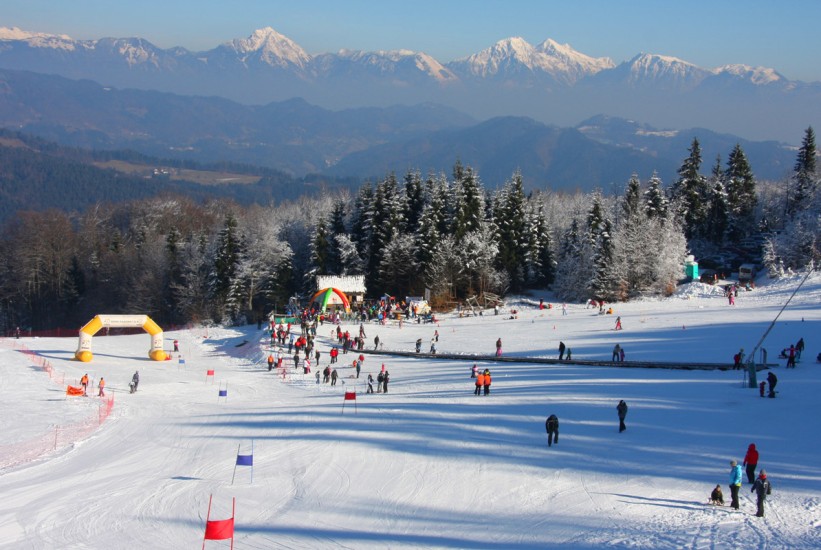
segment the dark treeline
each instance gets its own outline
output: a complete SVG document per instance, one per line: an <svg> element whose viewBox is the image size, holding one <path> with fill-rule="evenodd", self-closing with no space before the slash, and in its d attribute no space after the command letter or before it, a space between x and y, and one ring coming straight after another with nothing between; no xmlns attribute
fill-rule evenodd
<svg viewBox="0 0 821 550"><path fill-rule="evenodd" d="M57 209L17 212L3 228L0 240L3 276L0 291L2 329L79 327L98 313L145 313L161 324L255 321L273 310L282 311L290 296L312 292L316 274L364 275L370 297L420 295L428 288L439 308L484 292L507 294L533 288L551 288L562 301L581 301L593 298L616 301L643 295L670 293L683 277L683 263L687 254L728 273L743 261L761 261L774 273L801 268L818 259L821 206L814 134L808 128L792 176L783 182L757 182L740 146L729 152L726 162L716 159L708 176L703 174L699 142L694 139L675 182L667 187L655 174L643 183L635 174L618 197L600 193L557 194L546 190L525 195L522 174L516 173L495 191L488 190L472 167L457 162L451 175L410 172L362 185L357 192L325 192L287 202L243 205L228 199L199 200L183 194L93 204L74 215Z"/></svg>

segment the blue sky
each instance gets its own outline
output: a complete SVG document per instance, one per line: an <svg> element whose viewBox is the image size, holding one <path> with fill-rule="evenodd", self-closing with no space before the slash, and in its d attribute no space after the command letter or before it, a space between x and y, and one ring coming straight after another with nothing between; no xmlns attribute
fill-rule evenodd
<svg viewBox="0 0 821 550"><path fill-rule="evenodd" d="M0 26L16 26L26 30L65 34L80 39L140 36L161 47L182 46L193 51L210 49L223 42L248 36L254 29L270 26L297 42L310 54L333 52L343 48L369 50L401 48L426 52L445 62L477 52L504 38L518 35L534 45L550 37L590 56L612 58L617 64L643 52L675 56L706 68L732 63L772 67L791 79L821 82L821 64L818 60L821 42L818 24L821 19L821 0L766 1L762 0L565 0L414 0L410 1L320 0L145 0L124 2L119 0L1 0L0 5Z"/></svg>

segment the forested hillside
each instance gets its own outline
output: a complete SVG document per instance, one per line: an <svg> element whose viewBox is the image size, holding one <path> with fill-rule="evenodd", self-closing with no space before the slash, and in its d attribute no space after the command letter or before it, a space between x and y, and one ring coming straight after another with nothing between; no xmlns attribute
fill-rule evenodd
<svg viewBox="0 0 821 550"><path fill-rule="evenodd" d="M330 178L297 179L273 169L224 162L206 165L192 161L153 158L131 151L95 151L61 146L38 138L0 129L0 222L7 220L20 210L40 211L51 208L67 212L78 212L98 204L113 204L155 197L180 195L199 201L221 198L233 200L240 204L268 204L285 200L294 200L304 195L315 194L324 189L353 186L350 181Z"/></svg>
<svg viewBox="0 0 821 550"><path fill-rule="evenodd" d="M0 303L3 328L77 327L98 313L146 313L162 324L256 319L279 308L294 294L304 296L313 289L315 274L364 274L370 297L418 295L431 288L434 303L442 307L486 291L499 294L552 287L560 300L627 300L640 295L669 293L684 276L683 263L688 252L729 274L743 262L762 262L774 273L819 261L821 203L814 132L809 127L797 155L795 169L788 181L757 181L740 145L735 147L704 176L699 142L694 139L678 171L679 178L667 186L657 175L643 182L634 175L619 194L524 192L521 174L515 172L499 190L488 191L473 168L457 161L450 176L409 171L400 179L391 174L376 182L363 184L357 192L326 192L288 202L243 205L231 200L198 201L180 194L100 204L95 202L76 214L43 209L13 215L0 234ZM56 175L81 169L57 159L44 191L60 199ZM24 158L32 152L18 146L16 153ZM100 180L111 188L118 178Z"/></svg>

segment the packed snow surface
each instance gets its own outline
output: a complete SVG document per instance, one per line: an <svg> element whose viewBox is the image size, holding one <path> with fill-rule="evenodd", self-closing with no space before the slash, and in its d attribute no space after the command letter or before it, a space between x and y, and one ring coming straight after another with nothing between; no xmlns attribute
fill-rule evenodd
<svg viewBox="0 0 821 550"><path fill-rule="evenodd" d="M19 338L0 341L0 359L6 389L2 403L4 442L0 449L0 547L37 549L200 548L211 495L211 519L226 519L236 498L235 548L483 548L821 548L821 423L818 406L821 389L821 275L815 274L801 288L764 340L771 371L778 375L778 396L772 400L745 386L743 370L630 369L629 361L730 363L741 347L750 354L803 278L759 279L756 290L741 291L734 307L709 285L689 284L672 297L613 304L614 315L601 315L579 303L538 310L539 294L510 301L496 316L490 309L481 316L442 315L438 324L364 325L369 349L378 335L386 350L412 351L419 337L426 352L436 329L439 333L438 352L466 356L458 360L366 354L361 378L355 380L350 362L360 353L340 354L336 387L296 373L287 357L285 375L266 370L269 339L258 327L200 328L165 333L168 351L178 338L181 352L165 363L148 360L149 335L94 336L92 363L74 361L76 338ZM764 518L755 517L755 502L746 479L741 491L741 511L707 504L710 489L721 483L728 503L729 460L742 460L749 443L756 443L773 486ZM496 338L503 339L503 356L555 358L560 340L572 351L572 358L609 361L616 342L626 349L626 367L493 362ZM65 390L86 372L95 381L104 375L115 406L100 424L100 397L66 397ZM468 354L487 355L477 365L492 372L491 395L474 396ZM365 394L364 378L384 364L391 374L389 393ZM797 368L787 370L777 352L804 337L806 348ZM560 417L560 442L548 449L543 422L551 412ZM320 370L327 364L333 326L319 327ZM616 405L621 398L628 402L627 430L619 434ZM142 376L138 392L129 395L128 382L136 369ZM253 453L253 466L236 466L236 455ZM208 541L205 548L228 548L227 541ZM356 390L357 401L343 401L345 391ZM357 335L359 323L345 323L342 327ZM614 331L615 316L621 316L623 331Z"/></svg>

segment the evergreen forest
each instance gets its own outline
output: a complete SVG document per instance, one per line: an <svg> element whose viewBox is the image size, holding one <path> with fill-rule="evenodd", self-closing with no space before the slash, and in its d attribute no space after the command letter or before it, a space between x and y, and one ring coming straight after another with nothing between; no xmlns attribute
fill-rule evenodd
<svg viewBox="0 0 821 550"><path fill-rule="evenodd" d="M610 302L671 293L684 280L685 257L692 254L702 267L729 275L743 262L757 263L773 276L815 264L821 256L821 197L814 131L807 128L790 176L782 181L758 181L740 145L705 165L698 140L694 138L672 183L653 175L644 182L636 174L624 183L622 193L556 193L548 188L525 194L522 173L512 173L507 181L488 188L474 169L456 160L451 174L391 173L351 191L341 188L264 205L188 195L180 190L125 200L91 203L73 214L59 209L19 210L8 216L0 234L0 325L7 335L18 326L24 330L77 329L98 313L143 313L165 327L194 323L238 323L259 321L274 311L282 312L292 295L305 299L314 291L316 275L364 275L369 297L422 295L428 288L434 308L445 308L486 292L503 295L550 289L558 300L577 303L596 298Z"/></svg>

